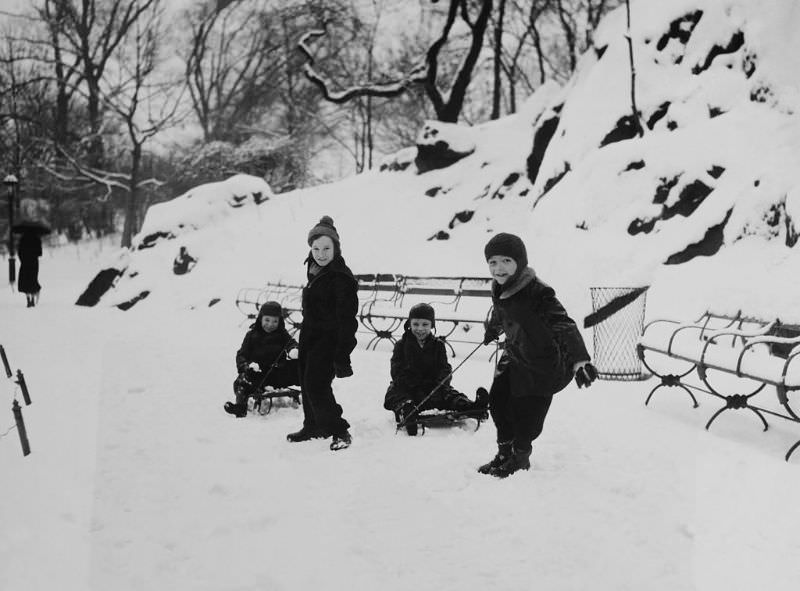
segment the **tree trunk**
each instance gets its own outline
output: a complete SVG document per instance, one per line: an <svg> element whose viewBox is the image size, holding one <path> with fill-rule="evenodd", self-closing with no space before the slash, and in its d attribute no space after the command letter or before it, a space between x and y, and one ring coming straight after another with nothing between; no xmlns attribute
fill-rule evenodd
<svg viewBox="0 0 800 591"><path fill-rule="evenodd" d="M498 15L494 30L494 43L493 72L494 78L492 111L490 117L493 120L498 119L501 114L502 84L501 69L502 71L503 31L505 8L506 0L499 0Z"/></svg>
<svg viewBox="0 0 800 591"><path fill-rule="evenodd" d="M139 189L139 181L142 153L142 145L134 141L131 157L131 165L129 183L129 189L126 201L125 214L121 246L127 248L131 246L133 236L138 230L137 202Z"/></svg>

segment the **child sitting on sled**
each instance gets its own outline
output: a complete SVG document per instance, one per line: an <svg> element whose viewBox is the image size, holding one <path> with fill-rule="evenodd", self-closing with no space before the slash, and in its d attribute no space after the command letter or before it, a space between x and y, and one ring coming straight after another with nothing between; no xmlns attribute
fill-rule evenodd
<svg viewBox="0 0 800 591"><path fill-rule="evenodd" d="M404 334L395 345L391 359L390 371L392 380L385 396L384 408L393 411L398 424L441 383L437 390L424 403L416 412L433 409L459 411L482 410L488 408L488 396L476 397L475 403L453 388L450 384L451 365L449 364L443 339L434 336L431 331L435 326L435 313L432 305L421 303L412 307L407 320L404 325Z"/></svg>
<svg viewBox="0 0 800 591"><path fill-rule="evenodd" d="M297 355L297 343L285 328L283 311L279 302L269 301L262 305L255 321L249 328L236 355L236 364L239 374L233 384L236 399L235 403L226 402L224 406L225 411L237 417L244 417L247 413L247 400L261 388L268 386L275 388L283 388L299 385L299 377Z"/></svg>

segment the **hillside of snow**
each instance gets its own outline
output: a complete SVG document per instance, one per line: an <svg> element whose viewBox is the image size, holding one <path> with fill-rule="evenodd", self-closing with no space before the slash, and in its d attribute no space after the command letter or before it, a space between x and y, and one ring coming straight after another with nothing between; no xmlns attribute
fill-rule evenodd
<svg viewBox="0 0 800 591"><path fill-rule="evenodd" d="M528 245L531 265L582 313L589 310L589 286L650 285L651 309L664 314L695 314L707 308L795 319L796 288L786 281L799 267L796 220L800 214L800 71L799 10L795 3L773 0L757 3L744 0L682 0L671 2L642 1L632 3L637 102L645 135L636 136L631 118L630 79L623 8L608 15L597 34L593 50L584 55L573 78L562 88L545 84L515 115L473 127L429 122L419 133L418 144L386 159L379 169L327 185L275 195L261 179L241 176L196 188L170 202L151 207L133 247L109 258L100 305L165 306L179 310L232 301L239 288L274 281L301 282L307 230L323 215L332 215L341 235L344 255L354 272L456 275L485 273L481 247L496 230L520 233ZM175 277L170 266L181 245L200 261L191 274ZM658 308L666 289L678 285L685 296L679 310L673 300ZM763 289L775 294L766 304L758 293Z"/></svg>

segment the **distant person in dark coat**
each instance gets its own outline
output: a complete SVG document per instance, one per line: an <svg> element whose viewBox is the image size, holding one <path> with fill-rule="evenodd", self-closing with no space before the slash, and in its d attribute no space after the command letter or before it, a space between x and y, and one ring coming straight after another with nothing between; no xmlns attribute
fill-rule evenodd
<svg viewBox="0 0 800 591"><path fill-rule="evenodd" d="M185 274L192 270L197 261L196 259L189 254L185 246L181 246L178 254L173 262L173 270L174 274L179 275Z"/></svg>
<svg viewBox="0 0 800 591"><path fill-rule="evenodd" d="M39 266L39 258L42 254L42 246L41 239L38 233L34 232L23 232L18 243L17 250L20 262L20 266L18 280L18 291L26 294L27 302L27 307L34 307L38 301L41 289L41 286L38 280Z"/></svg>
<svg viewBox="0 0 800 591"><path fill-rule="evenodd" d="M286 435L289 442L301 442L316 438L333 437L329 448L334 451L348 447L352 441L348 423L342 416L342 409L334 397L332 383L334 377L345 378L353 375L350 356L356 345L357 315L358 308L357 281L342 257L339 235L330 216L323 216L306 237L311 250L306 260L308 282L302 293L302 323L299 340L299 356L304 424L299 431Z"/></svg>
<svg viewBox="0 0 800 591"><path fill-rule="evenodd" d="M247 413L247 401L260 387L267 386L278 388L299 385L298 356L297 343L285 328L283 310L278 302L270 301L262 305L255 321L249 328L236 355L236 366L239 374L233 384L236 399L235 403L228 402L224 405L225 411L238 417L244 417Z"/></svg>
<svg viewBox="0 0 800 591"><path fill-rule="evenodd" d="M462 393L453 388L450 383L452 368L448 360L444 340L433 335L432 331L435 326L435 312L433 307L426 303L419 303L410 309L403 336L394 346L390 364L391 382L385 396L384 408L393 411L398 423L402 421L424 400L417 412L433 409L463 411L481 408L485 410L488 400L478 400L474 403ZM405 426L410 435L416 435L416 424L409 423Z"/></svg>
<svg viewBox="0 0 800 591"><path fill-rule="evenodd" d="M540 434L554 394L563 389L574 377L579 387L590 385L597 375L578 328L556 297L554 290L538 278L528 264L527 253L522 239L512 234L498 233L485 245L485 255L493 280L492 287L493 312L485 333L484 344L489 343L505 333L505 347L497 366L490 392L490 409L497 431L498 451L494 459L479 468L479 472L503 478L519 470L529 470L532 443Z"/></svg>

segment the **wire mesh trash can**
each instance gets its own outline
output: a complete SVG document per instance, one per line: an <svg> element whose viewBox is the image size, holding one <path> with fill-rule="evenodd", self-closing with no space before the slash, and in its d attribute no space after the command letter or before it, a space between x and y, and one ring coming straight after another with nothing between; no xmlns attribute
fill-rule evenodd
<svg viewBox="0 0 800 591"><path fill-rule="evenodd" d="M648 377L642 371L641 362L637 354L637 344L643 330L646 304L646 295L647 287L590 287L593 313L585 319L585 327L593 327L593 344L594 350L593 361L600 379L613 380L639 380Z"/></svg>

